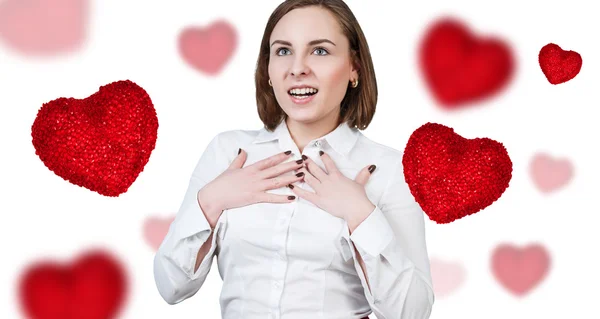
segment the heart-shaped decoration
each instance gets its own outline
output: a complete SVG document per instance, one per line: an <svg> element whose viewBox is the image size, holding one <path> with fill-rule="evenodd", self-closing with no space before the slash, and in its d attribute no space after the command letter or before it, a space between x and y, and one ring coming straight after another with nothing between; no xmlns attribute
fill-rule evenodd
<svg viewBox="0 0 600 319"><path fill-rule="evenodd" d="M457 290L464 281L466 276L466 270L461 264L453 262L449 262L436 258L432 258L430 263L431 265L431 272L434 289L436 297L445 297Z"/></svg>
<svg viewBox="0 0 600 319"><path fill-rule="evenodd" d="M105 319L116 318L124 304L128 288L125 272L120 263L112 256L105 252L99 251L91 251L82 255L70 265L52 261L40 262L30 266L23 274L19 284L19 296L21 308L28 318L43 319Z"/></svg>
<svg viewBox="0 0 600 319"><path fill-rule="evenodd" d="M547 154L541 154L541 153L534 156L530 164L530 174L533 181L539 190L545 193L549 193L562 187L571 180L573 173L573 166L569 160L565 159L556 159Z"/></svg>
<svg viewBox="0 0 600 319"><path fill-rule="evenodd" d="M179 49L184 60L194 68L210 75L214 75L218 74L234 53L237 43L237 34L235 28L227 22L220 20L207 27L192 27L184 29L179 37Z"/></svg>
<svg viewBox="0 0 600 319"><path fill-rule="evenodd" d="M444 18L434 23L428 28L419 48L419 62L425 82L441 106L448 109L453 109L467 103L479 101L495 94L506 86L514 72L514 59L512 53L507 44L500 40L493 37L476 37L463 23L451 18Z"/></svg>
<svg viewBox="0 0 600 319"><path fill-rule="evenodd" d="M81 47L87 35L88 30L89 0L7 0L0 2L0 37L9 45L20 53L31 55L48 55L67 52Z"/></svg>
<svg viewBox="0 0 600 319"><path fill-rule="evenodd" d="M566 82L572 79L580 72L582 65L582 58L580 54L574 51L565 51L559 46L553 43L549 43L540 50L538 58L540 67L549 82L554 85Z"/></svg>
<svg viewBox="0 0 600 319"><path fill-rule="evenodd" d="M150 217L144 223L143 231L144 237L147 243L155 250L157 250L168 232L169 228L171 224L175 218L173 217L168 218Z"/></svg>
<svg viewBox="0 0 600 319"><path fill-rule="evenodd" d="M89 189L103 195L115 197L127 191L146 165L155 146L158 127L158 119L150 97L143 89L133 82L127 80L116 82L100 87L99 91L84 99L66 98L62 97L46 103L40 109L32 126L32 141L37 154L45 165L57 175L72 183Z"/></svg>
<svg viewBox="0 0 600 319"><path fill-rule="evenodd" d="M522 296L529 292L544 279L548 272L550 264L550 258L548 253L542 245L536 244L527 246L522 248L507 244L497 246L493 253L491 263L493 275L500 284L514 294L518 296Z"/></svg>
<svg viewBox="0 0 600 319"><path fill-rule="evenodd" d="M413 196L430 219L440 224L448 223L479 211L490 205L500 197L509 185L512 175L512 163L504 146L500 143L488 138L467 139L455 133L453 129L440 124L432 123L427 123L413 132L405 148L403 156L403 163L405 179Z"/></svg>

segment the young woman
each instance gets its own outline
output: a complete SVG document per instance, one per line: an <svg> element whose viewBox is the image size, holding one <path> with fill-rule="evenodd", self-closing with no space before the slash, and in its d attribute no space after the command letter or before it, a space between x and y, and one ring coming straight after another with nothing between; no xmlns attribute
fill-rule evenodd
<svg viewBox="0 0 600 319"><path fill-rule="evenodd" d="M182 204L154 259L154 274L159 293L170 304L176 304L192 296L202 287L215 255L223 282L220 303L223 319L303 318L351 319L366 318L372 312L378 318L429 319L434 299L425 235L423 212L412 196L404 179L400 151L371 141L358 130L367 128L374 114L377 98L377 85L367 42L355 17L342 0L287 0L276 9L268 21L261 44L255 78L258 113L265 126L258 130L233 130L217 134L208 145L194 170Z"/></svg>

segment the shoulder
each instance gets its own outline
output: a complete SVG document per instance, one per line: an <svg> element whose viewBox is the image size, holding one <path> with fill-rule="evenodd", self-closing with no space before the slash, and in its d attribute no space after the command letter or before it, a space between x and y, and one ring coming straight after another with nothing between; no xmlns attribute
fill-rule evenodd
<svg viewBox="0 0 600 319"><path fill-rule="evenodd" d="M238 148L243 147L253 142L258 135L263 129L250 130L242 129L236 129L230 130L222 131L216 134L212 139L209 146L215 147L222 148L226 149L233 148L237 151Z"/></svg>
<svg viewBox="0 0 600 319"><path fill-rule="evenodd" d="M397 168L397 166L402 164L403 151L394 148L375 141L360 132L354 148L354 154L365 158L372 161L374 160L379 163L378 167L384 168Z"/></svg>

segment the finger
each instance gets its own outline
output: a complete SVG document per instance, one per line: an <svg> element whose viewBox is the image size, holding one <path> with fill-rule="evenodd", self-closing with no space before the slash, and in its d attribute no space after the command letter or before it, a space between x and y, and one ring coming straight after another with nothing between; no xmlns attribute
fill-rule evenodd
<svg viewBox="0 0 600 319"><path fill-rule="evenodd" d="M298 170L299 173L303 173L303 180L309 185L316 191L319 192L320 187L321 185L321 181L312 174L305 168L307 167L303 167Z"/></svg>
<svg viewBox="0 0 600 319"><path fill-rule="evenodd" d="M287 186L291 188L291 189L297 196L305 199L311 202L316 205L318 204L316 204L318 200L318 196L316 193L305 190L299 187L295 187L295 186L291 184Z"/></svg>
<svg viewBox="0 0 600 319"><path fill-rule="evenodd" d="M322 151L319 153L321 154L321 158L326 168L328 174L332 174L333 173L335 174L340 173L337 167L331 158L328 154Z"/></svg>
<svg viewBox="0 0 600 319"><path fill-rule="evenodd" d="M253 164L248 166L250 168L254 170L262 170L271 167L280 163L287 159L291 154L291 151L287 150L289 151L279 153L272 156L268 157Z"/></svg>
<svg viewBox="0 0 600 319"><path fill-rule="evenodd" d="M272 167L263 170L258 174L264 179L270 178L275 176L279 176L289 171L297 169L301 167L305 163L301 158L300 160L281 163Z"/></svg>
<svg viewBox="0 0 600 319"><path fill-rule="evenodd" d="M357 175L355 179L356 182L362 185L366 185L370 177L371 177L372 171L374 171L376 167L375 165L371 165L362 169Z"/></svg>
<svg viewBox="0 0 600 319"><path fill-rule="evenodd" d="M267 179L261 182L261 188L259 189L264 190L275 189L286 186L291 183L294 183L302 180L304 176L298 176L295 174L285 174L285 175L273 177L274 178Z"/></svg>
<svg viewBox="0 0 600 319"><path fill-rule="evenodd" d="M247 158L247 153L243 150L240 148L239 147L238 154L234 159L230 165L228 169L239 168L243 167L243 165Z"/></svg>
<svg viewBox="0 0 600 319"><path fill-rule="evenodd" d="M296 196L292 195L283 195L273 194L265 192L261 192L257 197L258 197L258 202L261 203L288 203L293 202L296 198Z"/></svg>
<svg viewBox="0 0 600 319"><path fill-rule="evenodd" d="M302 158L304 158L305 165L310 173L320 181L322 181L326 179L327 175L327 173L321 169L321 167L316 164L312 159L306 156Z"/></svg>

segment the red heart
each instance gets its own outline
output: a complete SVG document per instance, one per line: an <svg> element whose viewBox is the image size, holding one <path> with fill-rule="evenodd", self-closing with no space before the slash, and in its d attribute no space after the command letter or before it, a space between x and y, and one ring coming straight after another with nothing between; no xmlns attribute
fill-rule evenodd
<svg viewBox="0 0 600 319"><path fill-rule="evenodd" d="M57 175L72 183L89 189L103 195L115 197L127 191L147 163L156 143L158 124L157 115L150 98L144 90L133 82L127 80L116 82L100 87L99 91L84 99L66 98L59 98L44 104L38 113L32 127L33 144L37 154L45 165Z"/></svg>
<svg viewBox="0 0 600 319"><path fill-rule="evenodd" d="M420 65L426 83L438 101L444 107L449 109L458 107L460 104L477 101L495 94L507 84L513 73L514 65L512 54L507 45L500 40L493 38L476 38L461 22L447 18L440 20L429 28L419 49Z"/></svg>
<svg viewBox="0 0 600 319"><path fill-rule="evenodd" d="M528 292L544 279L548 271L550 263L550 259L549 255L544 247L538 244L522 248L515 247L511 245L505 244L497 247L493 252L491 264L494 277L507 289L516 295L521 296Z"/></svg>
<svg viewBox="0 0 600 319"><path fill-rule="evenodd" d="M32 55L53 55L82 48L89 33L89 18L90 4L88 0L7 0L0 2L0 38L3 38L5 43L12 47L20 53Z"/></svg>
<svg viewBox="0 0 600 319"><path fill-rule="evenodd" d="M64 265L58 262L48 261L29 266L22 276L19 285L19 295L21 308L28 317L38 319L104 319L115 318L123 305L127 291L127 284L124 271L116 259L101 251L91 251L81 256L71 265Z"/></svg>
<svg viewBox="0 0 600 319"><path fill-rule="evenodd" d="M551 43L544 46L540 51L538 59L541 68L548 81L552 84L558 84L566 82L574 78L579 72L582 66L582 59L579 53L572 51L567 51L563 50L556 44Z"/></svg>
<svg viewBox="0 0 600 319"><path fill-rule="evenodd" d="M508 186L512 176L512 163L504 146L500 143L487 138L466 139L455 133L453 129L439 124L427 123L413 132L406 146L403 156L403 163L405 179L413 196L430 219L440 224L448 223L479 211L490 205L499 198Z"/></svg>
<svg viewBox="0 0 600 319"><path fill-rule="evenodd" d="M169 230L170 226L174 220L175 217L151 217L144 220L143 230L143 234L146 241L154 250L157 250L160 246Z"/></svg>
<svg viewBox="0 0 600 319"><path fill-rule="evenodd" d="M212 75L218 74L232 55L237 45L237 34L233 26L224 21L217 21L210 26L205 28L188 28L183 31L179 38L179 47L181 54L185 61L193 67L206 73Z"/></svg>

